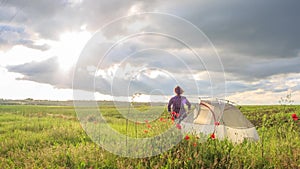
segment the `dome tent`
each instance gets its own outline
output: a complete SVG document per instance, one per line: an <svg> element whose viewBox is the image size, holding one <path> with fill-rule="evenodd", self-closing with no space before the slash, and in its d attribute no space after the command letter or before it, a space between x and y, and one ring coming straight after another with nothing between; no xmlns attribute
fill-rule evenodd
<svg viewBox="0 0 300 169"><path fill-rule="evenodd" d="M254 125L241 113L241 111L228 101L216 100L212 101L206 100L201 100L200 104L195 108L194 112L189 114L186 118L181 121L180 123L182 127L182 131L186 133L192 133L198 135L209 135L214 133L215 137L222 140L226 138L231 141L236 143L240 143L246 140L251 140L255 141L259 140L259 136Z"/></svg>

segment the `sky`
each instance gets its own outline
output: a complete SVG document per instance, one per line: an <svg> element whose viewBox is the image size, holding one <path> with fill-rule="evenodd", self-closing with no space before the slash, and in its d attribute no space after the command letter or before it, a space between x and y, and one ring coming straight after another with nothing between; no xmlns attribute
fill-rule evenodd
<svg viewBox="0 0 300 169"><path fill-rule="evenodd" d="M238 104L279 104L279 100L291 93L293 104L300 104L300 24L299 20L300 12L300 2L296 0L285 1L277 0L261 0L243 1L234 0L224 1L211 0L163 1L133 1L49 0L0 0L0 98L7 99L22 99L31 98L35 99L58 100L86 99L109 100L165 101L174 94L173 90L176 85L180 85L184 90L184 95L196 102L198 98L215 97L230 100Z"/></svg>

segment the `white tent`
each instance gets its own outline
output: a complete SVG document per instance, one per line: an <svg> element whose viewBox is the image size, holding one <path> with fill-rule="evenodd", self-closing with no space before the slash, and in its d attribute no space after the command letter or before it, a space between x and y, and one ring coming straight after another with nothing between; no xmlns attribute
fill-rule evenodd
<svg viewBox="0 0 300 169"><path fill-rule="evenodd" d="M215 138L222 139L227 138L227 139L237 143L243 142L245 140L251 140L255 141L259 140L259 136L256 130L254 125L242 114L238 108L228 102L223 101L219 100L211 101L206 100L206 101L202 100L196 108L193 113L191 113L184 119L180 123L182 127L183 132L196 134L197 135L206 135L204 136L210 135L214 132Z"/></svg>

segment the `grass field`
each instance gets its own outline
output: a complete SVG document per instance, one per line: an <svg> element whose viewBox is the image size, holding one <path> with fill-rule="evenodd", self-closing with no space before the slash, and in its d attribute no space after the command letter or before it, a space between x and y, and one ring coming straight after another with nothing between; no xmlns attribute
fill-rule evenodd
<svg viewBox="0 0 300 169"><path fill-rule="evenodd" d="M183 139L180 143L164 153L153 157L135 159L117 156L105 150L94 143L91 140L86 134L78 121L73 107L69 106L50 106L28 105L0 105L0 168L235 168L300 168L300 121L294 121L290 114L295 113L300 117L300 106L242 106L241 110L252 123L256 125L261 139L257 142L244 142L240 144L234 144L226 140L221 141L217 139L213 140L207 137L207 141L203 142L199 141L196 136L190 135L188 140ZM173 125L165 110L162 115L154 121L137 125L129 121L127 134L132 137L150 137ZM126 121L114 107L110 105L105 105L100 108L111 127L122 133L126 133L125 127ZM88 122L95 123L94 117L89 117ZM146 110L147 106L139 106L139 110Z"/></svg>

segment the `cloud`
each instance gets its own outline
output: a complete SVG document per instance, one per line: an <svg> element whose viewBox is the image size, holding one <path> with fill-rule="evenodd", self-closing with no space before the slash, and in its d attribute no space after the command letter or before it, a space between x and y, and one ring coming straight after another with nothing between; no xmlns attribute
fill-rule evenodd
<svg viewBox="0 0 300 169"><path fill-rule="evenodd" d="M31 48L39 50L44 51L49 49L49 46L46 44L40 44L42 45L37 44L32 40L30 40L31 36L31 35L27 33L23 27L19 27L6 25L0 25L0 49L5 50L7 50L16 45L22 45Z"/></svg>
<svg viewBox="0 0 300 169"><path fill-rule="evenodd" d="M17 79L20 80L36 81L35 82L50 84L58 88L70 88L70 87L72 83L72 72L68 72L62 73L61 69L60 69L57 57L52 57L52 58L39 62L32 62L19 65L9 66L6 67L9 72L13 72L22 74L24 76L20 78Z"/></svg>
<svg viewBox="0 0 300 169"><path fill-rule="evenodd" d="M251 94L249 93L257 95L256 96L260 95L262 98L264 94L268 95L272 95L277 96L273 98L275 99L279 99L281 94L281 96L285 94L289 91L293 93L298 92L300 88L299 81L300 83L300 78L299 73L290 73L286 74L282 74L270 76L270 77L254 81L244 81L240 79L236 80L231 80L226 82L227 90L227 96L229 96L229 98L235 98L236 100L235 96L238 96L240 100L243 100L242 97L255 97L250 95ZM252 100L256 98L250 99L246 99L248 100ZM270 102L272 102L272 99L270 99ZM248 93L249 95L246 94ZM274 100L277 101L279 100Z"/></svg>
<svg viewBox="0 0 300 169"><path fill-rule="evenodd" d="M73 87L76 89L84 89L88 91L96 91L100 93L115 96L131 96L135 93L141 93L149 95L156 91L160 91L160 94L165 95L172 95L175 85L181 85L185 90L185 94L196 95L200 92L207 95L211 92L207 90L210 86L209 82L204 80L200 81L201 80L196 81L192 77L192 75L186 75L174 74L170 73L158 68L140 67L135 66L128 63L124 66L116 66L112 68L107 71L101 69L101 73L96 73L96 71L82 68L76 69L77 71L74 75Z"/></svg>
<svg viewBox="0 0 300 169"><path fill-rule="evenodd" d="M297 33L300 28L300 24L297 20L300 6L298 0L291 3L286 3L277 0L275 1L251 1L247 2L233 1L222 2L218 1L188 1L175 3L165 2L158 5L157 9L176 15L183 17L201 29L210 39L217 49L223 62L226 73L234 73L235 77L254 81L260 79L272 76L277 74L294 73L300 72L298 68L299 53L300 35ZM176 25L176 31L184 32L184 26L180 26Z"/></svg>
<svg viewBox="0 0 300 169"><path fill-rule="evenodd" d="M235 56L237 57L229 57L226 59L222 59L224 64L225 70L229 77L229 79L238 79L248 81L256 81L258 80L267 78L275 75L295 73L300 73L300 69L298 65L300 64L300 56L296 57L288 58L277 58L271 59L257 58L245 57L241 57Z"/></svg>
<svg viewBox="0 0 300 169"><path fill-rule="evenodd" d="M71 31L79 31L84 24L87 31L93 32L115 19L135 12L154 11L169 13L183 18L188 21L164 15L152 14L160 17L150 17L146 15L125 18L122 22L115 22L104 28L93 37L94 42L87 46L83 52L76 69L62 73L58 65L57 58L53 58L40 62L34 62L7 67L8 71L21 73L25 76L21 80L30 80L42 83L47 83L57 87L72 88L72 71L76 70L78 83L75 88L86 90L94 89L103 94L111 94L111 85L118 96L139 91L149 92L158 89L169 95L176 83L181 83L187 94L196 92L207 96L213 91L220 94L224 82L223 65L227 81L226 85L229 93L242 93L247 90L252 94L258 91L264 93L271 92L278 93L290 89L299 90L298 76L294 75L300 73L300 46L300 36L298 32L300 25L298 21L299 5L298 1L287 3L278 0L272 1L255 1L242 2L234 0L225 2L215 1L166 1L162 2L120 1L57 1L28 1L12 0L6 2L4 10L0 12L1 22L6 24L2 26L0 40L1 46L6 48L18 44L45 51L49 46L35 44L34 38L58 40L61 33ZM206 38L206 34L217 49L223 64L221 65L210 43ZM204 36L200 33L187 26L189 21L199 27L205 34ZM124 41L114 44L121 37L125 37ZM191 49L195 50L200 56L196 57ZM273 79L280 76L280 82ZM139 31L143 33L131 36ZM154 77L155 71L161 71ZM98 76L94 76L96 72L101 72ZM140 78L132 79L134 75ZM289 81L288 85L282 82ZM112 51L107 51L113 46Z"/></svg>
<svg viewBox="0 0 300 169"><path fill-rule="evenodd" d="M176 15L177 14L187 19L203 30L217 47L227 51L244 55L256 57L271 57L269 58L280 57L284 58L291 57L295 57L299 51L299 34L297 33L300 28L300 24L297 21L300 1L294 1L290 3L285 3L279 0L271 1L261 1L257 0L244 2L234 0L225 2L216 1L193 1L177 3L163 3L159 8L165 9L167 11Z"/></svg>
<svg viewBox="0 0 300 169"><path fill-rule="evenodd" d="M80 31L83 25L86 25L87 31L94 32L106 23L113 19L124 15L131 6L130 2L118 1L113 2L113 1L108 2L100 1L82 1L66 0L42 1L36 0L32 1L14 0L9 1L2 1L0 8L0 22L4 24L0 26L0 50L7 50L16 45L21 45L40 50L46 50L50 47L46 44L36 44L35 39L59 40L61 34L65 32ZM14 29L22 29L22 32L15 32Z"/></svg>
<svg viewBox="0 0 300 169"><path fill-rule="evenodd" d="M232 95L227 98L228 99L238 104L242 104L257 105L272 105L279 104L280 99L286 97L287 93L286 91L282 92L276 92L276 93L268 91L264 91L260 89L253 91L246 91L238 93ZM300 96L299 98L300 91L294 91L296 92L292 92L292 98L290 98L294 101L293 104L299 104Z"/></svg>
<svg viewBox="0 0 300 169"><path fill-rule="evenodd" d="M130 33L134 35L135 31L130 30L126 34L117 38L122 40L123 36L125 40L118 43L111 42L118 34L105 34L105 31L98 32L87 45L79 58L75 72L75 88L81 86L81 82L93 84L93 79L86 75L91 73L85 69L93 67L97 70L100 76L95 78L95 82L102 86L96 89L103 94L120 95L125 96L130 95L135 92L139 92L143 91L147 94L154 90L159 90L168 95L173 93L171 89L177 84L186 89L186 93L197 95L200 91L206 95L213 94L218 94L222 92L222 83L223 85L223 93L225 82L223 73L223 82L220 72L222 68L217 56L213 56L214 52L212 48L205 49L199 48L190 49L189 46L183 44L171 38L159 34L147 33L134 36L125 36ZM206 76L206 79L194 79L194 73L207 72L208 71L210 76ZM150 74L156 71L166 75L164 76L158 76L152 79ZM111 93L111 89L102 85L109 83L115 93ZM142 30L148 30L153 27L148 26ZM89 90L93 90L93 86L88 86ZM192 51L197 49L197 55ZM155 27L160 24L151 24ZM219 73L217 78L213 75ZM116 28L112 31L119 32ZM192 31L192 27L187 27ZM147 14L143 17L147 18ZM137 75L141 78L136 78ZM134 88L131 91L130 87ZM171 29L177 29L175 27ZM77 78L77 73L79 73Z"/></svg>
<svg viewBox="0 0 300 169"><path fill-rule="evenodd" d="M208 95L212 92L208 89L212 86L208 80L195 80L192 75L178 74L168 74L170 73L158 68L141 67L137 67L128 63L124 66L116 67L116 69L111 72L103 70L102 74L97 74L96 71L97 71L96 67L88 67L76 69L75 75L73 80L73 69L66 72L62 72L59 66L57 57L52 57L52 58L39 62L32 62L24 64L11 66L7 66L6 69L10 72L18 73L24 76L16 79L23 80L32 81L40 83L50 84L58 88L64 88L68 89L73 88L87 91L98 92L102 94L110 95L118 97L121 96L131 96L135 93L140 92L146 94L152 94L158 91L162 94L167 96L173 94L173 88L177 85L182 86L185 90L185 94L190 95L196 95L200 93L204 95Z"/></svg>
<svg viewBox="0 0 300 169"><path fill-rule="evenodd" d="M156 11L169 13L183 17L197 26L206 33L215 45L227 55L233 53L245 56L258 57L280 57L284 58L297 56L299 49L299 32L300 26L298 21L299 1L294 1L288 4L279 0L271 1L257 1L242 2L233 0L228 2L210 1L171 1L160 2L120 1L61 1L57 0L53 1L30 1L12 0L5 3L6 13L0 13L2 20L8 20L9 15L18 15L10 22L16 24L23 24L27 26L27 29L35 33L39 34L40 38L51 39L58 39L61 32L75 30L79 30L82 25L86 25L86 28L90 31L94 31L113 20L122 16L126 16L132 11L142 12L147 11ZM187 31L184 26L176 25L171 26L176 26L176 30L183 33ZM124 30L126 32L126 24Z"/></svg>
<svg viewBox="0 0 300 169"><path fill-rule="evenodd" d="M15 0L8 1L5 1L5 9L9 10L11 16L16 15L10 22L16 24L26 24L30 30L39 34L41 38L48 39L58 39L61 32L68 31L72 31L80 30L81 25L85 25L89 31L95 31L112 20L129 14L130 8L135 7L136 12L150 9L156 3L155 1L149 2L142 2L133 0L129 1L111 0L113 1L91 1L83 0L85 1L63 0L44 1L36 0L31 1ZM6 13L0 13L2 19L7 21L10 16Z"/></svg>

